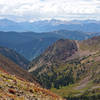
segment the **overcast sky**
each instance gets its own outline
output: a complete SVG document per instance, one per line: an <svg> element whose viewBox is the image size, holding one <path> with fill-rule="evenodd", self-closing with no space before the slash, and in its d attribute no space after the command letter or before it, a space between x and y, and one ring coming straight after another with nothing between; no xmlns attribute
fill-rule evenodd
<svg viewBox="0 0 100 100"><path fill-rule="evenodd" d="M82 19L95 19L100 20L100 0L0 0L0 18L6 18L11 19L17 21L32 21L36 20L53 19L58 19L67 20L80 19L84 20Z"/></svg>

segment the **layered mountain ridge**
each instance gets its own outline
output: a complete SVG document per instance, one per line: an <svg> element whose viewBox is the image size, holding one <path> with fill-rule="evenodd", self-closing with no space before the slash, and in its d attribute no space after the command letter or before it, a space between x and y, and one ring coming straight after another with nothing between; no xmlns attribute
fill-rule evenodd
<svg viewBox="0 0 100 100"><path fill-rule="evenodd" d="M28 31L41 32L46 32L58 30L63 30L61 29L65 30L69 30L73 31L77 30L87 32L100 32L100 27L99 29L100 25L100 21L92 20L78 20L66 21L53 19L51 20L43 20L31 22L16 22L6 19L0 19L0 31L11 31L24 32Z"/></svg>
<svg viewBox="0 0 100 100"><path fill-rule="evenodd" d="M4 32L0 31L0 46L1 46L5 47L10 48L15 51L22 55L27 59L31 61L31 60L35 58L45 51L45 49L49 47L51 45L56 41L60 39L65 39L67 38L73 40L83 40L87 39L91 37L100 35L100 32L94 33L87 33L79 31L74 31L62 30L58 30L60 31L46 32L41 33L29 32Z"/></svg>
<svg viewBox="0 0 100 100"><path fill-rule="evenodd" d="M81 40L91 37L91 35L89 35L83 32L74 31L60 30L61 31L47 32L42 33L26 32L0 32L0 46L6 47L10 48L14 50L20 54L22 55L29 60L31 60L36 57L40 55L48 46L52 45L55 41L60 39L69 38L75 40Z"/></svg>

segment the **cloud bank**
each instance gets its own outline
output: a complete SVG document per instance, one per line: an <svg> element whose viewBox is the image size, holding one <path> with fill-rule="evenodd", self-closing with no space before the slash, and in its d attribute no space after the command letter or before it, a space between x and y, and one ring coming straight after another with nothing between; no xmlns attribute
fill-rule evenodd
<svg viewBox="0 0 100 100"><path fill-rule="evenodd" d="M95 19L100 20L100 1L98 0L0 0L0 18L6 18L11 19L17 21L32 21L36 20L51 19L60 19L65 20L82 19Z"/></svg>

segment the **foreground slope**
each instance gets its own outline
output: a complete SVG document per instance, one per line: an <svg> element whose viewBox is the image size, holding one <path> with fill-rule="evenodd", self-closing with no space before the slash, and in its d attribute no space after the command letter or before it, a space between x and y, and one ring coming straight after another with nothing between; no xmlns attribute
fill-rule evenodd
<svg viewBox="0 0 100 100"><path fill-rule="evenodd" d="M66 40L60 40L58 41L47 49L41 56L37 57L37 59L33 60L30 66L29 72L30 72L34 75L36 75L39 80L40 84L42 84L44 87L49 88L53 91L66 98L69 100L75 100L73 99L80 100L99 100L100 98L100 36L96 37L94 37L90 39L79 42L78 41Z"/></svg>
<svg viewBox="0 0 100 100"><path fill-rule="evenodd" d="M37 79L34 77L29 73L25 70L21 68L16 64L12 61L4 56L0 54L0 100L61 100L63 99L58 96L47 90L42 88L37 82Z"/></svg>
<svg viewBox="0 0 100 100"><path fill-rule="evenodd" d="M38 86L36 83L31 83L25 80L18 77L16 77L13 75L6 73L0 66L0 100L61 100L63 99L57 96L51 92Z"/></svg>

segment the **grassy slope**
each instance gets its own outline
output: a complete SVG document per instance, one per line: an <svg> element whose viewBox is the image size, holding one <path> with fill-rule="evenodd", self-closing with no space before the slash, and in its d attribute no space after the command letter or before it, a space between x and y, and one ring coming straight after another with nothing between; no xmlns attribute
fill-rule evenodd
<svg viewBox="0 0 100 100"><path fill-rule="evenodd" d="M95 94L95 97L98 93L100 96L100 62L98 61L98 57L100 60L99 54L98 56L98 52L97 54L88 57L83 60L81 60L81 63L85 64L83 65L89 68L86 68L89 70L85 71L85 69L83 74L82 72L82 75L80 74L81 75L77 74L80 76L78 80L75 80L75 77L74 80L77 81L73 84L67 86L63 86L58 89L52 87L51 90L52 91L64 97L70 97L75 98L73 97L88 96L94 96ZM80 71L78 70L77 72L74 68L74 72L77 73ZM60 70L58 71L62 71L61 67L60 69L57 69L57 71ZM81 68L83 67L79 67L81 71L83 71ZM79 76L75 76L75 74L72 76L77 77ZM92 60L93 59L95 60Z"/></svg>
<svg viewBox="0 0 100 100"><path fill-rule="evenodd" d="M36 82L36 78L34 77L29 73L25 70L24 70L17 65L12 61L4 56L0 54L0 100L62 100L62 98L61 98L48 90L44 89Z"/></svg>
<svg viewBox="0 0 100 100"><path fill-rule="evenodd" d="M74 98L74 99L78 97L78 98L84 96L82 97L86 98L81 100L90 100L88 99L91 98L91 100L99 100L100 98L100 47L99 49L100 45L99 46L100 41L99 37L95 37L93 38L88 40L84 40L86 41L80 43L80 50L82 54L82 51L86 51L89 50L90 54L89 56L88 53L86 57L86 55L81 57L79 58L81 59L77 59L78 64L77 65L74 60L74 63L69 65L71 67L73 67L74 65L73 75L75 82L76 83L67 86L63 86L58 89L57 89L53 87L51 88L51 92L52 91L64 97L69 97ZM68 64L68 61L65 65L60 67L56 69L56 72L64 72ZM78 76L76 75L77 73L78 75ZM77 77L78 79L78 80L76 79ZM82 99L78 99L80 100ZM79 73L81 74L78 74Z"/></svg>
<svg viewBox="0 0 100 100"><path fill-rule="evenodd" d="M40 87L35 83L31 83L25 80L18 77L16 77L13 75L7 73L0 68L0 100L62 100L62 99L49 91Z"/></svg>

